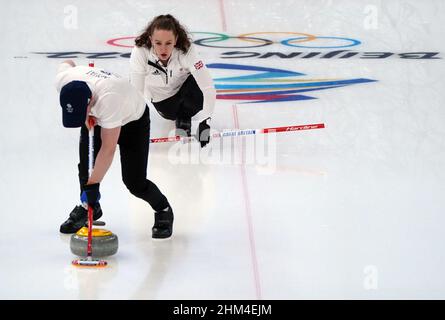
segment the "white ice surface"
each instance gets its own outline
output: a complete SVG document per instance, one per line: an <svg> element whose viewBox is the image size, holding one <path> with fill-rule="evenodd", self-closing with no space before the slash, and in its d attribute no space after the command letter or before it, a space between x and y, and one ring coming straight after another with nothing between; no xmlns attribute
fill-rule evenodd
<svg viewBox="0 0 445 320"><path fill-rule="evenodd" d="M403 52L432 51L445 52L443 20L445 1L392 0L218 1L63 1L2 1L0 15L2 38L0 57L1 78L0 191L0 299L441 299L445 298L444 191L445 186L444 59L424 60L391 58L385 59L282 59L278 58L222 59L221 52L241 50L258 52L279 51L290 53L301 49L275 44L269 47L246 49L217 49L198 47L206 63L235 63L284 69L305 73L307 78L367 78L379 81L306 93L314 100L249 104L218 100L213 121L213 129L259 128L324 122L326 129L277 134L273 144L273 163L244 163L235 160L248 155L242 145L222 146L223 153L234 157L212 163L177 163L182 158L172 155L171 144L150 145L149 176L169 198L175 213L174 237L170 241L156 242L151 239L152 211L148 205L130 194L121 181L119 155L115 160L101 187L104 216L108 228L119 236L120 248L105 270L76 269L70 265L69 236L59 234L58 229L78 200L77 163L78 130L63 129L54 82L55 70L61 59L51 59L33 52L82 51L87 52L129 52L128 48L113 47L105 43L108 39L137 35L150 19L157 14L172 13L191 31L225 33L232 36L258 32L295 32L360 39L362 44L350 50ZM95 60L95 65L128 76L128 58ZM152 137L165 136L172 127L152 110ZM364 28L370 12L376 8L378 28ZM77 29L65 28L73 8L77 10ZM199 150L176 145L184 156L199 157ZM259 34L255 37L276 38L291 36ZM225 44L242 45L247 43L232 39ZM89 59L77 58L76 63L86 64ZM209 148L217 149L215 140Z"/></svg>

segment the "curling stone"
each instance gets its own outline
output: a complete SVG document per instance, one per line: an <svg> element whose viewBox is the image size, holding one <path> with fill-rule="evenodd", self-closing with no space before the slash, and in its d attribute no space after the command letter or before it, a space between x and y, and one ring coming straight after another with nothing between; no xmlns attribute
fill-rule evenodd
<svg viewBox="0 0 445 320"><path fill-rule="evenodd" d="M118 237L110 231L108 230L97 228L92 228L92 257L102 257L114 255L118 249ZM83 257L87 257L88 227L82 227L77 233L72 235L70 243L70 248L72 253L78 256Z"/></svg>

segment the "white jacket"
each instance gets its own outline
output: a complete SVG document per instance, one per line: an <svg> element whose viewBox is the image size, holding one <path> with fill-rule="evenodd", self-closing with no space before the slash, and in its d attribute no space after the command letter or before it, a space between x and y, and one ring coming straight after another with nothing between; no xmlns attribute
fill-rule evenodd
<svg viewBox="0 0 445 320"><path fill-rule="evenodd" d="M114 128L125 125L130 122L139 119L143 114L146 108L146 103L141 93L128 82L128 79L122 78L118 75L104 70L103 69L84 66L76 66L74 67L70 64L64 62L59 65L56 78L56 88L59 93L63 86L72 81L84 81L90 89L95 100L95 102L90 111L90 115L95 116L99 125L104 128Z"/></svg>
<svg viewBox="0 0 445 320"><path fill-rule="evenodd" d="M189 75L191 74L195 79L204 96L203 109L191 119L199 122L207 118L212 116L215 104L216 96L216 92L211 75L204 63L196 53L192 44L187 53L184 54L181 50L174 48L171 56L166 67L161 64L153 49L148 49L144 47L133 47L130 59L130 81L147 99L153 102L158 102L166 99L176 94ZM153 64L160 66L165 72L159 70Z"/></svg>

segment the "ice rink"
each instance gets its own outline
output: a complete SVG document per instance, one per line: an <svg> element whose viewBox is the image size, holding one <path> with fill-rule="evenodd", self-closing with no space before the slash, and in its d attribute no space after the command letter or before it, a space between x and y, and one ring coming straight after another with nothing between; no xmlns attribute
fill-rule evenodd
<svg viewBox="0 0 445 320"><path fill-rule="evenodd" d="M445 2L441 0L259 0L79 1L38 0L34 1L1 1L0 22L3 37L0 54L1 82L0 188L1 206L0 239L0 299L386 299L445 299L445 149L444 30ZM161 143L151 144L148 175L168 197L175 213L174 236L168 241L152 241L153 209L130 194L122 183L118 151L112 166L101 185L103 216L107 228L119 236L119 252L108 259L107 269L81 269L71 266L70 235L59 234L59 227L79 200L77 174L79 129L64 129L54 80L58 64L67 58L86 66L92 59L98 67L129 77L129 55L134 39L154 16L169 13L175 15L190 32L198 52L211 70L219 94L211 127L214 131L322 124L325 128L215 139L202 151L195 144ZM151 138L168 136L175 124L162 118L151 108Z"/></svg>

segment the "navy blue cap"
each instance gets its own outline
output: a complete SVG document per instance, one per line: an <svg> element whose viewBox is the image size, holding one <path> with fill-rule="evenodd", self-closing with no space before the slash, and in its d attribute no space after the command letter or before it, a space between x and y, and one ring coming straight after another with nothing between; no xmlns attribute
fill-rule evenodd
<svg viewBox="0 0 445 320"><path fill-rule="evenodd" d="M69 128L74 128L81 127L85 122L87 114L87 107L90 99L92 95L91 91L86 83L82 81L72 81L62 87L60 94L60 104L62 108L62 112L63 126Z"/></svg>

